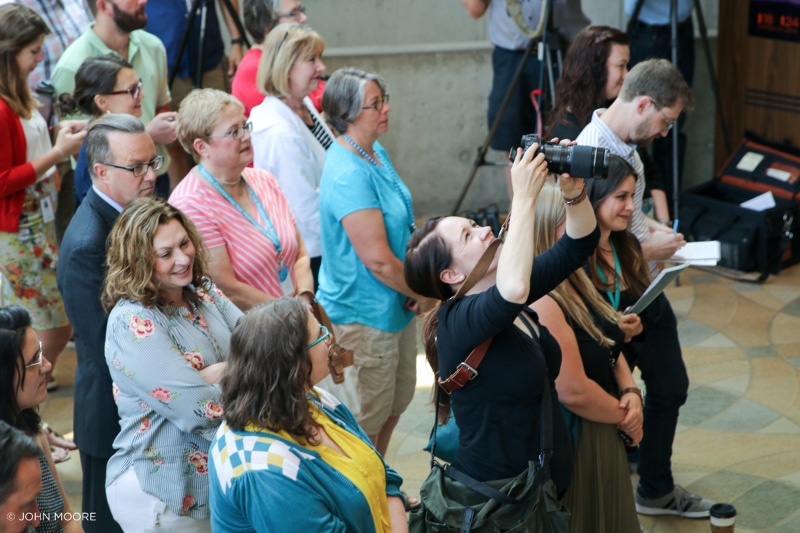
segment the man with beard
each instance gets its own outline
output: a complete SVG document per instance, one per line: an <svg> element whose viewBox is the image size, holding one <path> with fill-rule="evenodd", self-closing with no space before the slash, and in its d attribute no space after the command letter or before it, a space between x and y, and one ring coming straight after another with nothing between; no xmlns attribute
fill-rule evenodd
<svg viewBox="0 0 800 533"><path fill-rule="evenodd" d="M51 79L56 95L73 92L76 72L85 59L110 53L118 55L132 64L142 83L141 120L146 126L147 132L159 148L160 155L165 156L165 161L160 170L155 193L166 198L171 190L167 170L169 163L164 148L176 141L176 113L168 110L171 97L168 85L166 51L159 38L143 30L147 23L144 0L88 0L88 4L96 18L95 23L64 51L56 66ZM184 154L178 144L171 148ZM120 94L116 97L133 97L133 95Z"/></svg>
<svg viewBox="0 0 800 533"><path fill-rule="evenodd" d="M647 390L644 406L644 436L634 461L638 462L639 483L635 495L637 513L649 515L674 515L693 518L707 517L712 502L688 491L674 483L671 466L672 447L680 408L686 401L689 383L677 333L677 321L669 302L663 297L663 303L654 302L642 314L642 323L646 325L644 333L626 346L626 356L631 364L639 367ZM595 110L589 123L577 138L578 144L602 147L628 161L634 169L637 178L633 197L635 208L631 216L630 230L640 242L645 258L649 260L651 272L657 272L656 261L668 260L685 242L682 235L644 215L642 205L646 175L637 148L667 135L682 112L690 112L693 104L691 92L680 71L667 60L655 59L639 63L628 73L617 98L608 108Z"/></svg>
<svg viewBox="0 0 800 533"><path fill-rule="evenodd" d="M75 381L74 414L73 420L75 440L79 447L83 474L82 489L82 512L93 513L93 520L83 520L83 528L88 533L110 533L121 532L108 507L105 487L107 462L114 452L112 444L120 430L119 418L112 391L112 382L106 362L104 350L107 315L101 306L100 295L105 274L106 240L119 214L126 205L137 198L151 195L160 161L156 154L155 147L140 121L131 115L107 114L92 123L86 138L89 169L92 185L68 227L61 245L57 279L68 317L73 326L78 362Z"/></svg>

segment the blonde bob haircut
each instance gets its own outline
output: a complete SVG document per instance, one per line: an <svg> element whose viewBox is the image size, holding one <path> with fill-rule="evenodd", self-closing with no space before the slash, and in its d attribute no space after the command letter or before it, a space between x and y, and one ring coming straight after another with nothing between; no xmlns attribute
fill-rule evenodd
<svg viewBox="0 0 800 533"><path fill-rule="evenodd" d="M191 220L183 213L169 204L164 199L156 197L137 198L127 206L114 224L108 239L107 265L108 269L104 282L102 297L102 302L105 309L109 312L118 301L124 299L140 303L149 308L154 307L168 314L167 302L159 296L159 287L154 278L156 256L152 245L158 228L172 220L178 220L186 231L188 238L195 248L191 285L183 288L183 296L191 305L199 305L202 298L194 290L209 290L210 280L206 277L205 250L202 238Z"/></svg>
<svg viewBox="0 0 800 533"><path fill-rule="evenodd" d="M199 157L193 146L195 139L207 140L213 129L218 123L223 113L231 106L238 107L244 114L244 106L237 98L221 90L208 88L192 90L181 102L178 112L178 122L176 130L178 139L183 148L197 161Z"/></svg>
<svg viewBox="0 0 800 533"><path fill-rule="evenodd" d="M547 182L543 187L537 199L535 210L534 241L534 254L539 255L556 244L557 227L566 221L566 209L560 189L557 185ZM568 323L573 327L577 326L584 330L599 344L608 347L614 344L613 340L605 336L587 308L578 303L568 289L566 279L548 294L554 299L562 310ZM567 279L581 296L587 307L592 310L599 320L604 320L616 324L618 320L615 310L604 300L582 267L571 273Z"/></svg>
<svg viewBox="0 0 800 533"><path fill-rule="evenodd" d="M276 26L268 34L262 46L263 50L259 65L257 77L257 86L261 92L268 96L285 97L291 94L289 74L292 67L298 59L321 55L325 48L325 43L321 36L308 26L295 23L289 23Z"/></svg>

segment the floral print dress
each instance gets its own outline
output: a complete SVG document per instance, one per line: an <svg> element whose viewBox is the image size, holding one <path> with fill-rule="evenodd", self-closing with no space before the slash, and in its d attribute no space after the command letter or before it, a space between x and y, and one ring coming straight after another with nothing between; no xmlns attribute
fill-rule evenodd
<svg viewBox="0 0 800 533"><path fill-rule="evenodd" d="M58 259L54 221L58 191L56 180L57 173L53 168L36 182L26 188L18 233L0 232L0 268L4 274L3 295L5 305L21 305L30 312L35 329L51 329L65 326L69 324L56 280L56 270ZM27 160L31 161L43 155L51 149L47 126L39 111L34 111L31 120L21 119L27 145Z"/></svg>
<svg viewBox="0 0 800 533"><path fill-rule="evenodd" d="M114 385L114 396L119 410L121 430L114 443L116 453L107 463L107 485L132 466L143 491L165 502L173 513L199 519L209 519L208 494L208 448L223 415L220 386L207 384L199 370L226 359L232 331L242 312L209 282L209 290L196 289L202 301L195 309L171 308L168 314L132 301L119 301L111 311L107 326L105 355Z"/></svg>

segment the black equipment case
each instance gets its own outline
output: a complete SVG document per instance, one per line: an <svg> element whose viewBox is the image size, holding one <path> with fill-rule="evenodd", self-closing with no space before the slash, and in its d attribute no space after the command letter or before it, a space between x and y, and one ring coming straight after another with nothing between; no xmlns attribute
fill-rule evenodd
<svg viewBox="0 0 800 533"><path fill-rule="evenodd" d="M775 147L745 139L726 163L717 179L690 189L680 194L679 229L688 241L719 240L721 244L721 266L745 272L760 271L759 281L765 280L770 273L776 274L784 267L800 261L800 218L797 213L800 200L800 157L780 150ZM760 212L739 205L767 191L772 191L776 206Z"/></svg>

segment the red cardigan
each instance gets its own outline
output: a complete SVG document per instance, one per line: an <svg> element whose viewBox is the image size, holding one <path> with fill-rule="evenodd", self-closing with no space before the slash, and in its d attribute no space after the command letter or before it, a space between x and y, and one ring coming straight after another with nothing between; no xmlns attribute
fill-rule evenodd
<svg viewBox="0 0 800 533"><path fill-rule="evenodd" d="M26 188L36 182L36 175L32 163L26 161L27 157L27 143L19 116L13 112L4 99L0 97L0 154L0 231L11 233L19 232L19 220L22 210Z"/></svg>

